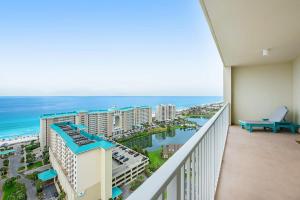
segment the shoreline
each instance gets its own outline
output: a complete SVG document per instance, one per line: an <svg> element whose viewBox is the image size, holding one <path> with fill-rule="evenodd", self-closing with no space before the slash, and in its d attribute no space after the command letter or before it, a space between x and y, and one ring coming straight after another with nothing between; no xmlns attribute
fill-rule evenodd
<svg viewBox="0 0 300 200"><path fill-rule="evenodd" d="M38 140L38 135L28 135L24 136L19 136L7 138L0 139L0 147L6 145L10 145L20 143L26 142L34 140Z"/></svg>

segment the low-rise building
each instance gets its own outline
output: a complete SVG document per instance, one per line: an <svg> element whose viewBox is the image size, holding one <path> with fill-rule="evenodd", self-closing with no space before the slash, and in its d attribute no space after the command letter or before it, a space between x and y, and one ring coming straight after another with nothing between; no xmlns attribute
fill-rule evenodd
<svg viewBox="0 0 300 200"><path fill-rule="evenodd" d="M167 144L169 145L164 145L163 148L162 153L162 157L166 159L170 158L182 145L180 144Z"/></svg>
<svg viewBox="0 0 300 200"><path fill-rule="evenodd" d="M137 178L138 175L142 174L146 167L149 163L149 159L145 156L125 146L116 143L116 147L113 148L112 153L113 160L112 163L112 185L113 187L126 185Z"/></svg>

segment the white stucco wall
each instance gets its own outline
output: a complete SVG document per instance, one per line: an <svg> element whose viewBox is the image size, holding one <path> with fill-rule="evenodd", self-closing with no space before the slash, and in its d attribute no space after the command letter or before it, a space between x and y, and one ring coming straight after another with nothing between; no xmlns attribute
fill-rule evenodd
<svg viewBox="0 0 300 200"><path fill-rule="evenodd" d="M300 55L298 58L294 60L293 65L293 98L294 116L294 121L300 124Z"/></svg>
<svg viewBox="0 0 300 200"><path fill-rule="evenodd" d="M288 107L290 111L288 117L290 119L292 118L293 102L293 72L292 63L284 63L284 64L237 67L232 67L232 112L232 123L237 124L239 119L258 120L267 117L279 106L284 105Z"/></svg>

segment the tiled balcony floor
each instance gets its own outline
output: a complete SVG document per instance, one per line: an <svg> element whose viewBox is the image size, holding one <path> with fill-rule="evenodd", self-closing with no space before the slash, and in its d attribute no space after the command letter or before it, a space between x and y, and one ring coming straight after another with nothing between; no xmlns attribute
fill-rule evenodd
<svg viewBox="0 0 300 200"><path fill-rule="evenodd" d="M288 133L275 133L259 131L255 131L251 135L246 131L236 126L231 126L230 128L223 161L219 183L215 199L220 200L300 200L300 144L296 144L296 139L300 139L300 134L295 135Z"/></svg>

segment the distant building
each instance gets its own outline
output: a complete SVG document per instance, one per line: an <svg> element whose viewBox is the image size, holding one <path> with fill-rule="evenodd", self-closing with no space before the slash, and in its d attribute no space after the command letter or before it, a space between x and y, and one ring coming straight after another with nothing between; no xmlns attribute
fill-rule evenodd
<svg viewBox="0 0 300 200"><path fill-rule="evenodd" d="M82 127L70 122L53 123L50 127L49 140L50 138L49 148L50 162L57 175L58 181L65 192L68 200L77 200L100 199L107 200L114 197L113 191L112 184L112 149L116 145L100 137L88 133L81 129Z"/></svg>
<svg viewBox="0 0 300 200"><path fill-rule="evenodd" d="M70 112L51 114L45 114L41 116L40 121L40 135L39 137L41 146L44 147L49 146L49 140L50 126L55 123L66 122L71 122L78 125L82 125L86 127L86 131L92 134L98 135L102 134L109 138L112 138L118 135L131 130L140 125L145 124L152 124L152 111L151 107L147 106L142 106L138 107L134 107L116 108L101 110L82 111L76 112Z"/></svg>
<svg viewBox="0 0 300 200"><path fill-rule="evenodd" d="M164 146L163 145L162 157L166 159L170 158L182 145L180 144L169 144Z"/></svg>
<svg viewBox="0 0 300 200"><path fill-rule="evenodd" d="M156 107L155 119L158 121L171 121L175 119L176 113L176 109L175 105L170 105L172 104L165 105L161 104Z"/></svg>

